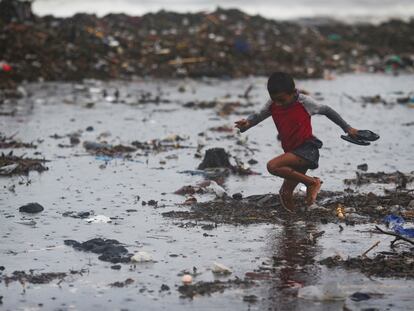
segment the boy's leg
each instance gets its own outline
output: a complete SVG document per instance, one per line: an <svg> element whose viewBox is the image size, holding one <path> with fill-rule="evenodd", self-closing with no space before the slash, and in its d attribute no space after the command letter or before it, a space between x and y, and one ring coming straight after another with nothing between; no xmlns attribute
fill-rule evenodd
<svg viewBox="0 0 414 311"><path fill-rule="evenodd" d="M307 202L309 206L315 201L321 185L321 181L317 178L311 177L306 175L297 169L294 168L303 167L309 167L309 162L306 160L292 153L286 153L274 158L267 163L267 167L268 171L272 174L283 178L289 181L292 181L292 183L288 184L292 188L293 182L302 183L307 186Z"/></svg>
<svg viewBox="0 0 414 311"><path fill-rule="evenodd" d="M279 193L282 205L284 208L289 210L290 211L294 211L295 207L295 205L293 199L293 194L294 190L299 183L299 182L286 179L284 179L284 181L280 189ZM296 168L296 170L305 175L308 169L307 167L304 167L300 168Z"/></svg>
<svg viewBox="0 0 414 311"><path fill-rule="evenodd" d="M283 190L288 193L293 193L296 187L299 183L298 181L294 181L286 179L284 179L284 181L282 185ZM301 173L306 175L306 173L308 169L307 167L302 167L304 168L295 168L295 170Z"/></svg>

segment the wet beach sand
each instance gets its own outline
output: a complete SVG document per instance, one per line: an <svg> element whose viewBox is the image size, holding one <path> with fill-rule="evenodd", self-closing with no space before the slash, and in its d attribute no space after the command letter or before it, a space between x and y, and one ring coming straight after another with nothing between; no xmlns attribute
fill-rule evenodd
<svg viewBox="0 0 414 311"><path fill-rule="evenodd" d="M132 82L87 80L82 83L63 83L55 82L26 84L19 90L23 97L6 99L0 107L3 161L11 157L48 160L40 163L48 170L13 173L14 168L0 177L0 227L1 239L0 284L1 308L5 310L212 310L409 310L413 302L414 275L408 270L391 268L381 275L362 258L360 268L344 263L348 258L357 258L379 240L380 244L366 255L371 259L389 253L409 253L400 262L412 265L412 244L399 242L393 250L389 247L394 237L372 233L376 226L388 231L382 220L388 213L404 216L408 227L412 227L413 189L413 75L348 74L329 80L298 80L298 87L306 90L321 103L331 106L353 127L374 130L382 138L367 147L352 145L339 138L342 130L323 116L312 117L314 132L324 143L321 152L320 167L310 173L324 180L321 196L313 210L303 210L303 188L297 187L296 198L300 211L294 216L286 214L280 207L277 195L282 180L266 173L266 161L282 152L273 123L270 118L242 135L233 129L233 122L257 110L266 102L265 78L180 80L147 79ZM101 260L101 250L83 251L72 241L83 242L96 238L117 240L125 247L124 260ZM230 163L243 170L232 172L197 170L206 150L223 147L230 156ZM340 298L310 297L303 289L313 285L321 288L337 285ZM32 202L40 204L44 209L34 214L20 212L18 208ZM147 252L153 259L147 262L132 262L129 257L139 252ZM214 261L231 269L231 274L212 273ZM199 192L181 195L174 192L189 184ZM193 285L182 286L182 274L192 274ZM209 186L196 186L205 179L215 179ZM344 219L336 214L337 207L344 208ZM374 176L363 174L383 172Z"/></svg>

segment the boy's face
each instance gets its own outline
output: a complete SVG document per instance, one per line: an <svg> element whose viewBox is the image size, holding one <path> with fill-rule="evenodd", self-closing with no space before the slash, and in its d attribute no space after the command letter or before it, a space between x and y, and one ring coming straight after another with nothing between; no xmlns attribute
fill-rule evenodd
<svg viewBox="0 0 414 311"><path fill-rule="evenodd" d="M278 105L286 106L290 104L294 101L295 97L295 93L294 92L292 93L281 92L279 93L274 93L270 94L270 96L273 102L274 102Z"/></svg>

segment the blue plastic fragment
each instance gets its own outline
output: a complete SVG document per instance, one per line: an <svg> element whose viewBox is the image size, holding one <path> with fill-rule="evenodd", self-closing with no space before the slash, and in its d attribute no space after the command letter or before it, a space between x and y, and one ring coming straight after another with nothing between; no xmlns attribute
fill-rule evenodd
<svg viewBox="0 0 414 311"><path fill-rule="evenodd" d="M111 161L114 158L109 156L103 155L98 155L94 158L97 160L99 160L107 162Z"/></svg>
<svg viewBox="0 0 414 311"><path fill-rule="evenodd" d="M384 224L385 223L392 229L396 226L402 226L405 222L403 218L402 217L391 214L392 215L387 215L383 220Z"/></svg>
<svg viewBox="0 0 414 311"><path fill-rule="evenodd" d="M402 217L394 215L390 214L392 215L387 215L383 220L383 222L387 224L394 232L402 236L408 237L410 238L414 238L414 228L404 228L403 226L405 222L405 221Z"/></svg>
<svg viewBox="0 0 414 311"><path fill-rule="evenodd" d="M400 226L396 226L395 228L394 226L394 232L400 235L411 238L414 238L414 228L404 228Z"/></svg>

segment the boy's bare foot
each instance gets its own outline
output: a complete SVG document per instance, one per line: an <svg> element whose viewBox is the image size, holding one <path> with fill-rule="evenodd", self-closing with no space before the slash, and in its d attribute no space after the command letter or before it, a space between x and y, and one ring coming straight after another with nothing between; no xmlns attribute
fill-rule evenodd
<svg viewBox="0 0 414 311"><path fill-rule="evenodd" d="M318 194L320 190L322 182L319 178L315 177L314 178L315 182L307 187L307 205L309 206L313 204L316 200Z"/></svg>
<svg viewBox="0 0 414 311"><path fill-rule="evenodd" d="M279 192L279 196L281 205L284 209L290 213L294 214L295 212L295 206L293 200L293 194L286 191L284 191L283 187L282 187Z"/></svg>

